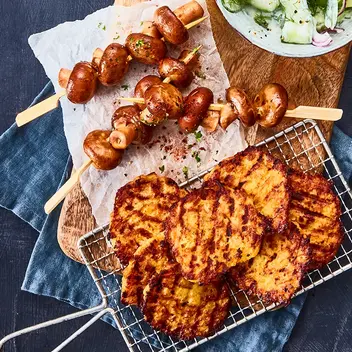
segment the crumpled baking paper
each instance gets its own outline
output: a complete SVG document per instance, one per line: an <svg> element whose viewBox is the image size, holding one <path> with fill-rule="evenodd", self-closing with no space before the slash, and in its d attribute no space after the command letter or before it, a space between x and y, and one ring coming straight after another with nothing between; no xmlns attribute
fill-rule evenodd
<svg viewBox="0 0 352 352"><path fill-rule="evenodd" d="M98 224L103 225L107 223L112 210L116 191L127 182L142 174L154 172L173 178L178 183L212 166L222 159L232 155L246 147L243 130L237 120L225 132L219 128L215 133L208 133L200 127L196 133L187 135L180 132L173 119L155 128L153 141L145 146L132 145L125 152L122 163L115 169L110 171L100 171L91 166L81 177L82 187L90 202L92 210ZM167 5L173 10L188 1L153 1L138 4L132 7L112 6L98 11L79 21L63 23L47 31L29 37L29 43L35 55L44 67L46 73L53 83L56 91L61 91L57 81L57 76L61 67L72 68L77 61L90 61L94 50L98 47L104 49L111 42L123 43L128 34L132 32L140 32L143 21L152 20L156 6ZM120 106L129 104L118 100L119 96L132 97L135 86L140 79L149 74L157 74L156 67L148 66L132 61L129 70L124 79L118 86L109 88L101 86L93 99L85 105L74 105L64 97L60 99L64 121L64 129L75 168L79 168L87 158L82 147L85 136L91 131L97 129L110 129L113 112ZM214 100L224 99L225 89L230 86L213 38L209 18L201 24L190 30L190 39L181 46L168 45L168 55L176 58L183 49L192 49L203 44L200 54L201 68L189 89L183 91L183 96L198 86L209 87L214 93ZM205 1L199 1L207 13Z"/></svg>

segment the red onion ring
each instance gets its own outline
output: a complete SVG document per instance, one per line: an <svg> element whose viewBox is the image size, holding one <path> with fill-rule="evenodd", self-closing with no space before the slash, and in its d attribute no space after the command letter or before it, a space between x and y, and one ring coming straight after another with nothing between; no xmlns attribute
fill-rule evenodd
<svg viewBox="0 0 352 352"><path fill-rule="evenodd" d="M340 15L345 11L347 3L347 0L342 0L342 5L340 9L339 8L338 16Z"/></svg>
<svg viewBox="0 0 352 352"><path fill-rule="evenodd" d="M320 33L316 32L313 37L312 42L312 44L318 47L324 47L328 46L332 43L332 39L328 32L322 33Z"/></svg>

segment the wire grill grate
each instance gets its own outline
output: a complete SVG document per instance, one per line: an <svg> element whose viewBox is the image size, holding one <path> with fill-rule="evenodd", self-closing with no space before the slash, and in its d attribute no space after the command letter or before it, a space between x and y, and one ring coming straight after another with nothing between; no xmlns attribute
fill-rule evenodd
<svg viewBox="0 0 352 352"><path fill-rule="evenodd" d="M234 303L229 315L222 329L210 338L199 338L188 341L176 340L152 329L144 320L142 315L138 308L123 305L120 301L121 285L121 277L116 269L111 272L103 272L98 266L115 254L106 244L108 234L107 225L89 232L79 240L79 248L86 264L99 290L103 300L114 310L113 318L122 334L128 347L132 351L188 351L223 333L272 309L277 308L274 304L267 306L261 301L256 298L248 297L244 291L235 291L230 288ZM343 227L344 225L345 238L335 258L327 265L321 269L309 272L303 281L301 289L296 295L303 293L351 268L352 264L352 197L351 192L317 124L310 120L305 120L259 143L258 146L263 146L273 155L283 161L289 166L307 172L322 172L324 176L333 182L335 192L341 201ZM189 188L199 187L202 182L202 177L210 170L207 170L180 185ZM99 247L100 257L94 256L93 246Z"/></svg>

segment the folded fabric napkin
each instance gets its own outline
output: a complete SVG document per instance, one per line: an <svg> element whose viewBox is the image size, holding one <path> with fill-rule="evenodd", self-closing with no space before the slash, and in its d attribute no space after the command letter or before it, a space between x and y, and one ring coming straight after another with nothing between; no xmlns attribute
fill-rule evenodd
<svg viewBox="0 0 352 352"><path fill-rule="evenodd" d="M47 217L44 212L43 207L46 201L68 177L71 167L69 154L63 128L61 109L57 109L21 128L14 125L0 137L0 177L2 181L0 185L0 205L12 211L38 231L39 235L30 260L22 287L22 289L40 295L50 296L82 309L100 304L100 295L86 267L71 260L62 253L57 242L56 236L60 207ZM305 300L305 295L300 295L286 308L265 314L242 325L198 348L203 351L239 351L248 352L281 351L290 334ZM351 183L352 165L352 140L335 127L332 142L333 151L347 179ZM54 93L53 85L49 82L33 103L37 103ZM106 321L113 324L111 317L105 317Z"/></svg>

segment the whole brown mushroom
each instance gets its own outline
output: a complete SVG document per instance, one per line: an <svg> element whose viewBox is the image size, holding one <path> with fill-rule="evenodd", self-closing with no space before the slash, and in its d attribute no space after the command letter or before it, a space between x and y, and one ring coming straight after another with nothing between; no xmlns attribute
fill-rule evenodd
<svg viewBox="0 0 352 352"><path fill-rule="evenodd" d="M147 89L144 96L147 109L142 112L140 118L141 122L150 125L157 125L166 119L176 119L182 114L183 110L183 98L181 92L177 88L170 84L166 83L160 83L152 86Z"/></svg>
<svg viewBox="0 0 352 352"><path fill-rule="evenodd" d="M123 106L118 108L114 113L111 121L112 123L112 127L113 129L117 129L120 125L125 125L140 121L139 120L139 115L140 113L139 108L133 105L126 105L128 106Z"/></svg>
<svg viewBox="0 0 352 352"><path fill-rule="evenodd" d="M145 64L152 65L157 65L161 59L165 57L167 49L164 41L160 39L152 37L148 35L140 33L131 33L126 39L125 44L131 56L138 61Z"/></svg>
<svg viewBox="0 0 352 352"><path fill-rule="evenodd" d="M94 167L101 170L111 170L117 167L120 163L122 159L124 152L123 150L117 150L112 147L108 140L111 132L110 130L94 130L87 135L84 141L83 146L85 154L92 160Z"/></svg>
<svg viewBox="0 0 352 352"><path fill-rule="evenodd" d="M139 121L139 117L140 113L139 109L133 105L119 107L115 112L112 119L112 126L114 130L110 135L109 140L113 147L117 149L126 149L129 144L147 144L151 140L153 131L152 127L145 125Z"/></svg>
<svg viewBox="0 0 352 352"><path fill-rule="evenodd" d="M153 75L148 75L143 78L139 81L135 87L134 94L135 97L144 99L144 95L146 90L153 85L158 84L162 82L160 78L160 77ZM144 110L147 106L143 103L137 103L139 104L135 104L140 108L138 109Z"/></svg>
<svg viewBox="0 0 352 352"><path fill-rule="evenodd" d="M264 86L256 96L254 100L254 106L256 110L257 116L257 122L262 126L266 128L277 126L282 120L287 110L288 106L288 95L286 89L281 85L276 83L272 83Z"/></svg>
<svg viewBox="0 0 352 352"><path fill-rule="evenodd" d="M113 86L120 82L123 77L126 73L129 66L128 62L128 58L129 54L127 50L123 45L116 43L112 43L104 51L99 63L99 74L98 78L101 83L106 86Z"/></svg>
<svg viewBox="0 0 352 352"><path fill-rule="evenodd" d="M95 93L97 88L98 82L98 76L96 68L92 64L88 62L78 62L74 67L72 71L68 80L66 89L67 93L67 97L72 103L79 104L84 104L91 100Z"/></svg>
<svg viewBox="0 0 352 352"><path fill-rule="evenodd" d="M159 31L162 35L166 41L170 42L171 44L178 45L182 44L188 40L189 36L188 32L184 25L176 16L168 6L162 6L155 11L154 16L154 23Z"/></svg>
<svg viewBox="0 0 352 352"><path fill-rule="evenodd" d="M247 95L244 90L235 87L231 87L226 90L226 99L231 105L234 110L234 113L237 113L239 118L243 124L247 127L253 126L256 122L256 111L252 103Z"/></svg>
<svg viewBox="0 0 352 352"><path fill-rule="evenodd" d="M177 59L167 57L160 61L158 68L158 71L161 77L164 79L167 77L170 79L172 84L179 88L185 88L189 86L193 80L194 76L192 72L185 63Z"/></svg>
<svg viewBox="0 0 352 352"><path fill-rule="evenodd" d="M181 130L185 132L194 132L197 128L201 122L206 116L210 105L213 101L213 94L211 90L205 87L198 87L191 92L185 99L184 104L184 115L178 119L178 123Z"/></svg>

